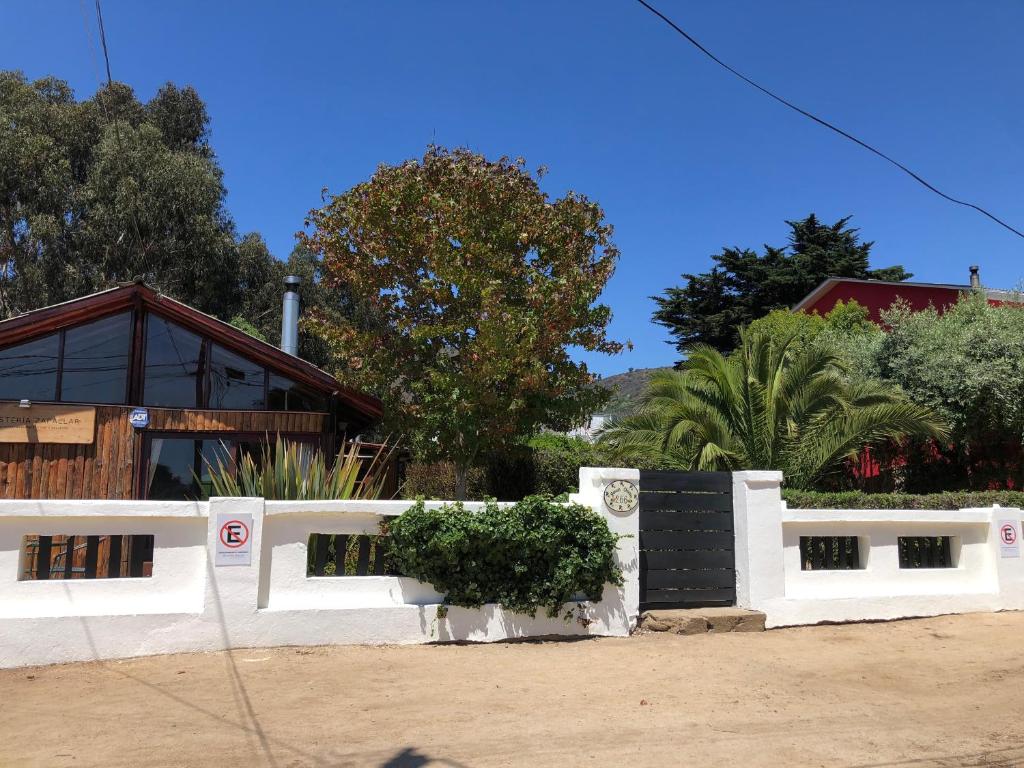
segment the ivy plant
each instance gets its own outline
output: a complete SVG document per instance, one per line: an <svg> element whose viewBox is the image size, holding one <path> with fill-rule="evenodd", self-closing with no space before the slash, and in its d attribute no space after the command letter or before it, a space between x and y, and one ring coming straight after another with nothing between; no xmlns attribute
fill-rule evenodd
<svg viewBox="0 0 1024 768"><path fill-rule="evenodd" d="M428 510L422 500L389 524L391 566L399 573L429 583L445 596L438 615L443 616L448 605L475 608L493 602L508 610L533 616L542 607L549 617L559 616L562 606L581 597L596 602L601 600L605 583L620 586L623 582L622 572L614 557L618 536L612 533L603 517L587 506L554 502L549 496L531 496L507 508L489 501L481 512L470 512L460 502Z"/></svg>

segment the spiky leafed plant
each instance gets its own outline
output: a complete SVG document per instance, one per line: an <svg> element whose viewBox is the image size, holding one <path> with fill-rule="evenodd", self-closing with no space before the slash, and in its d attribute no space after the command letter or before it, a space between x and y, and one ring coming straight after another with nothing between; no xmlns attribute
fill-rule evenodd
<svg viewBox="0 0 1024 768"><path fill-rule="evenodd" d="M806 488L841 470L845 460L855 457L864 447L911 437L944 438L948 429L931 409L909 402L900 390L879 382L852 382L845 374L839 357L815 345L795 352L792 337L777 340L743 330L738 348L728 357L705 345L693 349L683 370L655 373L640 406L630 415L611 422L598 439L616 460L659 464L686 470L782 469L789 485Z"/></svg>
<svg viewBox="0 0 1024 768"><path fill-rule="evenodd" d="M323 451L313 446L288 440L278 436L273 446L266 442L259 460L248 454L243 454L235 467L218 457L216 463L206 462L213 496L254 496L272 500L309 500L374 499L380 496L386 476L387 466L393 450L386 445L380 446L370 458L361 458L362 443L351 443L339 453L333 463L329 464Z"/></svg>

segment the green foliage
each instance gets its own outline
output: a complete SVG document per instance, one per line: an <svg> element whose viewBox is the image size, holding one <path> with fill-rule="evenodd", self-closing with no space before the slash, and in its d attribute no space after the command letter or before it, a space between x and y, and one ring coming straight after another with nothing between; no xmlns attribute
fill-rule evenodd
<svg viewBox="0 0 1024 768"><path fill-rule="evenodd" d="M577 493L579 482L579 468L585 466L603 466L603 454L598 447L581 439L553 433L544 433L531 439L528 444L531 453L533 473L533 493L556 495L567 492Z"/></svg>
<svg viewBox="0 0 1024 768"><path fill-rule="evenodd" d="M333 198L308 218L313 230L302 245L322 257L326 276L348 286L359 313L355 318L322 317L312 324L339 358L336 372L345 382L374 392L383 399L390 432L407 436L417 457L452 460L457 470L457 497L465 497L465 473L483 457L509 449L545 426L568 430L602 405L608 397L584 364L573 361L569 348L616 354L622 347L605 335L611 310L597 302L619 256L601 207L574 191L552 201L539 187L541 172L530 174L522 160L489 160L466 149L450 150L434 146L419 160L379 167L371 179Z"/></svg>
<svg viewBox="0 0 1024 768"><path fill-rule="evenodd" d="M374 499L379 496L384 482L390 451L382 445L370 460L360 459L359 443L351 443L330 463L322 451L307 444L294 442L278 436L274 445L264 444L262 455L256 458L249 454L243 455L236 468L217 457L216 464L206 461L212 491L211 495L229 497L260 497L270 500L309 500Z"/></svg>
<svg viewBox="0 0 1024 768"><path fill-rule="evenodd" d="M421 501L388 525L392 561L397 572L431 584L444 595L444 604L473 608L495 602L505 609L534 616L539 608L554 618L566 603L582 598L600 602L605 584L622 585L624 576L614 558L617 540L601 516L588 507L574 504L559 504L546 497L533 496L504 509L491 502L479 513L468 512L460 503L429 511Z"/></svg>
<svg viewBox="0 0 1024 768"><path fill-rule="evenodd" d="M794 351L795 335L780 339L741 330L740 346L729 358L707 346L693 349L683 371L656 374L641 406L632 414L611 423L599 438L612 457L631 463L659 461L683 470L782 469L790 486L806 488L839 473L847 460L856 456L864 447L912 437L944 437L947 429L930 409L908 402L898 389L870 380L853 382L843 374L842 360L829 351L813 345Z"/></svg>
<svg viewBox="0 0 1024 768"><path fill-rule="evenodd" d="M241 315L237 315L229 321L232 326L262 341L267 342L267 339L260 330L247 319Z"/></svg>
<svg viewBox="0 0 1024 768"><path fill-rule="evenodd" d="M912 276L899 266L873 270L868 268L872 242L860 242L857 228L848 227L849 216L831 225L822 224L813 213L803 220L787 222L791 230L788 246L779 248L766 245L763 255L749 249L727 248L712 257L715 264L708 273L684 274L685 286L668 288L663 296L654 297L658 307L653 316L656 322L667 327L676 340L677 349L684 355L690 346L703 343L723 352L734 348L739 328L775 309L787 309L802 299L826 278L835 276L900 281Z"/></svg>
<svg viewBox="0 0 1024 768"><path fill-rule="evenodd" d="M1001 432L1019 444L1024 433L1024 308L1017 306L991 306L983 294L965 296L941 315L932 308L914 313L905 305L898 305L883 315L884 322L891 328L878 352L883 375L903 387L911 398L934 408L952 426L954 441L981 440Z"/></svg>
<svg viewBox="0 0 1024 768"><path fill-rule="evenodd" d="M994 505L1019 508L1024 507L1024 491L954 491L926 494L888 493L867 493L855 491L833 493L784 488L782 494L790 508L811 509L948 509L985 508Z"/></svg>
<svg viewBox="0 0 1024 768"><path fill-rule="evenodd" d="M878 352L883 342L884 332L871 321L869 310L853 300L848 302L839 301L824 317L816 313L794 312L783 309L775 310L750 324L749 333L774 339L777 344L791 337L791 354L799 354L811 346L834 354L841 362L847 376L854 379L879 379Z"/></svg>
<svg viewBox="0 0 1024 768"><path fill-rule="evenodd" d="M445 461L423 462L413 461L406 466L404 483L399 494L401 498L424 498L430 500L449 500L454 498L456 491L456 468L451 462ZM466 481L467 497L475 499L481 499L495 495L488 490L487 469L480 467L471 467L467 473Z"/></svg>

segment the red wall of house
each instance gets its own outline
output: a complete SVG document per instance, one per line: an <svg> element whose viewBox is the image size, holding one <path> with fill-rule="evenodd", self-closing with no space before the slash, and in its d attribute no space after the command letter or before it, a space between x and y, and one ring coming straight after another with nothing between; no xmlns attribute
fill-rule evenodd
<svg viewBox="0 0 1024 768"><path fill-rule="evenodd" d="M817 311L821 316L832 310L839 301L847 302L852 299L869 309L873 322L880 322L880 312L889 309L898 298L905 299L915 311L925 309L930 305L935 306L940 312L957 301L961 291L954 288L888 284L884 283L875 284L855 282L842 282L833 286L813 304L804 309L809 313Z"/></svg>

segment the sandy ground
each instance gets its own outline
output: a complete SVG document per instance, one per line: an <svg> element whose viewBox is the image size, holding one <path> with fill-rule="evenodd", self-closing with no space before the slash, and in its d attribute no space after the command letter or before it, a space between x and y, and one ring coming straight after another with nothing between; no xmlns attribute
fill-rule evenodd
<svg viewBox="0 0 1024 768"><path fill-rule="evenodd" d="M1002 613L885 623L777 630L764 633L681 637L651 634L631 638L461 646L293 648L175 656L2 671L0 675L0 766L389 766L571 766L575 765L740 766L783 765L932 767L1024 765L1024 613Z"/></svg>

